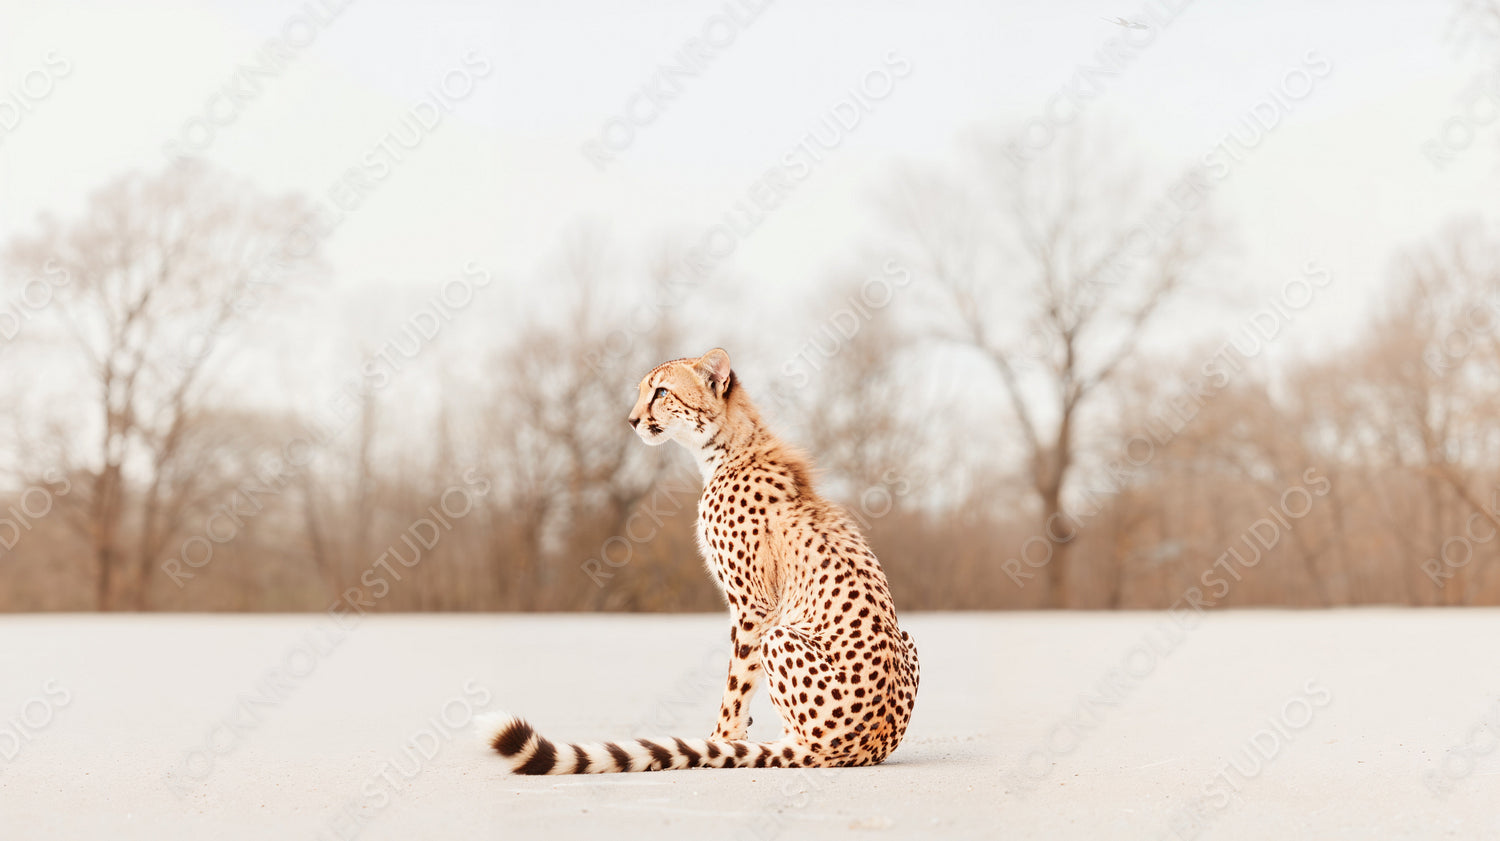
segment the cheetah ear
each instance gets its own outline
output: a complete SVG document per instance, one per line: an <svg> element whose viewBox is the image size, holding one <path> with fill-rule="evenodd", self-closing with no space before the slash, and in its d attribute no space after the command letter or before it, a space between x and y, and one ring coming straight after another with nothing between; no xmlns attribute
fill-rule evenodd
<svg viewBox="0 0 1500 841"><path fill-rule="evenodd" d="M723 396L727 394L727 386L732 376L729 357L726 351L720 348L716 348L703 355L694 365L694 370L705 382L716 395Z"/></svg>

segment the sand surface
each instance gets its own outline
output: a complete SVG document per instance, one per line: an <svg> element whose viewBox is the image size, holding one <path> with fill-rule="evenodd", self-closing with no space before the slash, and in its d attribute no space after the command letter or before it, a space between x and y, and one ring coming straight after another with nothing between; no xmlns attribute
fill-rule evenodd
<svg viewBox="0 0 1500 841"><path fill-rule="evenodd" d="M703 736L711 730L726 661L724 620L716 616L388 616L343 628L325 616L8 616L0 624L0 838L551 838L1164 838L1500 838L1500 612L1379 609L1324 612L1244 611L1172 618L1164 614L916 614L903 619L922 651L923 681L908 739L886 765L868 769L691 771L581 777L515 778L477 745L469 720L478 712L504 709L524 714L553 739L586 740L659 735ZM762 695L751 736L774 738L774 714Z"/></svg>

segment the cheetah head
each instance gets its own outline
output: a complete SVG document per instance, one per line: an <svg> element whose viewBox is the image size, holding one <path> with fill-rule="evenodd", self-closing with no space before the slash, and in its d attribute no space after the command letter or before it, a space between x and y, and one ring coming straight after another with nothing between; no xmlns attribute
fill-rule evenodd
<svg viewBox="0 0 1500 841"><path fill-rule="evenodd" d="M735 384L728 355L723 349L716 348L697 359L687 358L670 361L659 366L646 375L639 384L638 399L628 419L642 440L653 447L675 439L686 445L696 446L713 435L724 418L729 396Z"/></svg>

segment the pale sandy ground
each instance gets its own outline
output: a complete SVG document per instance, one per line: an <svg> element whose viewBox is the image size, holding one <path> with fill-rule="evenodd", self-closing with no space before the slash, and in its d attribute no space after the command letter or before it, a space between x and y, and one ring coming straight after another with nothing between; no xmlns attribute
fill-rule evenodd
<svg viewBox="0 0 1500 841"><path fill-rule="evenodd" d="M1500 754L1493 728L1500 705L1500 611L1312 611L1217 613L1185 633L1157 614L961 614L908 616L923 656L923 684L909 738L886 765L870 769L698 771L583 777L512 778L476 745L466 722L471 709L510 708L561 740L664 734L705 735L712 726L726 635L720 617L399 616L368 619L336 643L326 616L0 617L0 838L706 838L1341 838L1500 838ZM762 705L751 735L774 736L774 715ZM1450 792L1436 793L1422 777L1431 771Z"/></svg>

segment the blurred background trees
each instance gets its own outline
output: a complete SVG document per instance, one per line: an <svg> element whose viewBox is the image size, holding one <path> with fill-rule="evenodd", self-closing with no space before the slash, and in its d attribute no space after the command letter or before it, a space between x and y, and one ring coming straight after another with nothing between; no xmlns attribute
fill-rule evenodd
<svg viewBox="0 0 1500 841"><path fill-rule="evenodd" d="M1006 424L1014 429L1025 454L1024 474L1039 511L1036 519L1037 549L1026 548L1046 571L1045 584L1052 607L1070 606L1071 550L1081 528L1064 508L1086 430L1082 429L1101 394L1132 359L1169 304L1197 273L1213 248L1211 227L1197 211L1204 199L1166 209L1172 216L1164 222L1142 184L1136 162L1124 157L1117 139L1081 131L1064 137L1024 168L1012 165L999 142L983 144L967 170L954 176L907 177L892 203L893 227L918 272L930 278L937 297L931 335L974 352L999 384L1007 405Z"/></svg>
<svg viewBox="0 0 1500 841"><path fill-rule="evenodd" d="M269 197L191 164L156 176L130 175L108 184L92 197L82 215L69 223L44 217L36 234L15 237L6 253L7 274L26 279L19 291L45 288L55 320L57 345L28 348L29 362L50 361L70 380L66 410L45 428L52 441L30 441L20 456L29 472L61 471L73 485L66 504L94 562L93 606L101 610L148 607L155 560L179 534L192 510L223 488L222 465L238 458L242 441L231 420L210 408L208 365L217 336L229 329L240 309L269 294L311 256L291 253L300 230L311 222L307 207L297 199Z"/></svg>
<svg viewBox="0 0 1500 841"><path fill-rule="evenodd" d="M747 390L820 465L819 485L867 529L903 609L1158 608L1180 605L1498 604L1500 589L1500 244L1483 222L1465 219L1393 255L1389 306L1338 352L1315 358L1240 356L1232 378L1208 375L1224 341L1182 328L1228 239L1201 194L1188 203L1150 192L1128 152L1078 136L1019 170L981 143L965 172L910 171L889 190L886 219L867 255L780 310L782 324L746 324L714 298L726 282L688 275L679 251L622 259L601 236L572 236L534 278L496 280L495 308L528 308L522 329L486 329L486 318L370 295L365 303L417 331L409 370L367 331L349 335L316 308L309 315L343 359L288 342L287 303L325 280L316 215L297 197L273 197L197 165L119 178L68 220L47 219L5 243L0 291L39 304L6 323L4 461L0 493L0 610L363 610L716 610L719 598L703 573L693 534L699 479L685 452L642 446L624 423L640 376L660 362L726 343ZM461 340L436 336L444 319L473 323Z"/></svg>

